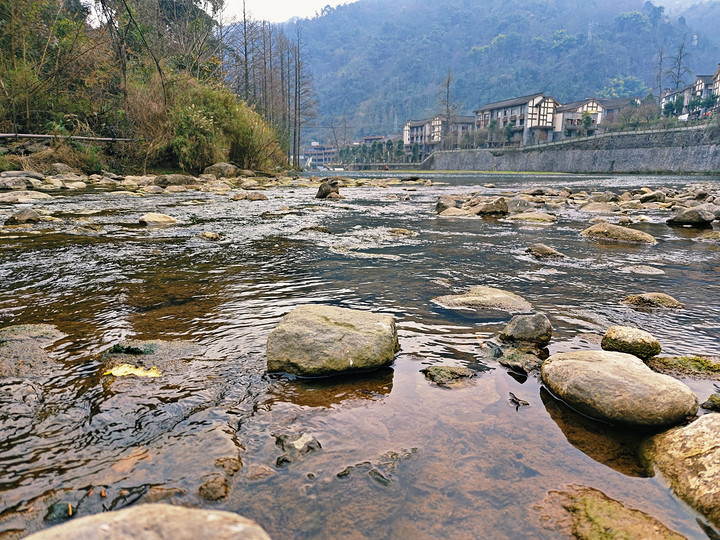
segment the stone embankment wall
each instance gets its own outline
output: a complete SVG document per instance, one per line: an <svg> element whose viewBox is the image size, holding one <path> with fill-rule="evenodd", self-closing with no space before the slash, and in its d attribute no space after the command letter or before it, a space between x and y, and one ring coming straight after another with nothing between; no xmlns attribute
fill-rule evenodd
<svg viewBox="0 0 720 540"><path fill-rule="evenodd" d="M519 149L483 149L436 152L420 167L438 170L517 171L537 171L582 173L720 173L720 126L703 127L623 133L604 134L575 141L569 140Z"/></svg>

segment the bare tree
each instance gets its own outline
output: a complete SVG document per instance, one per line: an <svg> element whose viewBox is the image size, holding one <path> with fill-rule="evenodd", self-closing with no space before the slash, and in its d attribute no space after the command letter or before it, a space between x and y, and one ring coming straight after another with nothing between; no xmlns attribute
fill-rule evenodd
<svg viewBox="0 0 720 540"><path fill-rule="evenodd" d="M441 136L441 148L446 149L453 146L449 139L452 137L456 130L457 118L460 108L459 103L455 102L453 96L452 91L453 75L449 68L447 76L441 84L438 98L442 117L441 120L442 131Z"/></svg>
<svg viewBox="0 0 720 540"><path fill-rule="evenodd" d="M688 62L690 54L686 45L686 39L684 36L675 55L671 58L670 67L666 72L666 74L670 79L674 85L675 90L679 88L685 83L685 77L692 73L688 66Z"/></svg>

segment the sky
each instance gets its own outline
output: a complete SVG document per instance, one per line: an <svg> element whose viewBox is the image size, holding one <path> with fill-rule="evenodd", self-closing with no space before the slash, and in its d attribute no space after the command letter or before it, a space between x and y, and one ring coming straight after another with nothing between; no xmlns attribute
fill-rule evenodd
<svg viewBox="0 0 720 540"><path fill-rule="evenodd" d="M320 12L325 6L329 5L335 7L340 4L350 3L352 0L245 0L246 10L249 16L256 20L264 20L272 22L284 22L293 17L311 17ZM234 16L238 19L242 17L242 0L225 0L226 16Z"/></svg>

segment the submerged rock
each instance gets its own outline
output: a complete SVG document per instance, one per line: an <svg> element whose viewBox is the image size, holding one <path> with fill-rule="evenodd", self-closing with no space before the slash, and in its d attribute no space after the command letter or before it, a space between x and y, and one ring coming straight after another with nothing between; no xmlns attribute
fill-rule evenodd
<svg viewBox="0 0 720 540"><path fill-rule="evenodd" d="M582 231L581 234L586 237L596 239L620 242L649 244L653 245L657 243L654 237L647 233L626 227L600 222Z"/></svg>
<svg viewBox="0 0 720 540"><path fill-rule="evenodd" d="M630 273L644 275L663 275L666 273L662 270L651 266L643 265L632 265L621 268L620 271L626 273Z"/></svg>
<svg viewBox="0 0 720 540"><path fill-rule="evenodd" d="M678 309L683 308L684 305L671 296L664 293L651 292L638 295L627 295L622 301L623 303L634 307L643 308L655 308Z"/></svg>
<svg viewBox="0 0 720 540"><path fill-rule="evenodd" d="M542 368L542 380L553 393L573 408L586 415L613 423L647 426L666 426L679 423L698 411L696 395L683 383L669 376L655 373L636 357L625 353L602 351L578 351L552 355L544 362Z"/></svg>
<svg viewBox="0 0 720 540"><path fill-rule="evenodd" d="M283 450L284 454L276 459L276 466L283 467L299 460L304 456L310 453L320 450L322 447L319 441L314 437L307 433L302 433L298 435L284 435L286 434L275 435L276 445Z"/></svg>
<svg viewBox="0 0 720 540"><path fill-rule="evenodd" d="M177 223L176 219L164 214L151 212L146 214L139 218L139 223L147 226L170 225Z"/></svg>
<svg viewBox="0 0 720 540"><path fill-rule="evenodd" d="M65 336L55 326L43 324L35 325L15 325L0 329L0 377L35 377L45 375L49 367L54 363L46 349Z"/></svg>
<svg viewBox="0 0 720 540"><path fill-rule="evenodd" d="M509 216L508 219L514 221L528 222L545 223L552 223L557 221L557 217L553 215L547 213L539 212L525 212L523 213L517 214Z"/></svg>
<svg viewBox="0 0 720 540"><path fill-rule="evenodd" d="M27 540L116 540L133 539L142 540L161 539L184 540L219 540L231 538L240 538L244 540L271 540L266 532L256 523L235 513L222 511L198 509L162 504L143 504L120 510L79 518L69 522L28 536Z"/></svg>
<svg viewBox="0 0 720 540"><path fill-rule="evenodd" d="M525 251L530 254L537 258L541 259L550 258L562 258L566 256L558 251L544 244L540 243L536 243L529 246Z"/></svg>
<svg viewBox="0 0 720 540"><path fill-rule="evenodd" d="M706 516L716 527L720 525L720 413L705 414L687 426L676 428L648 439L641 447L641 453L648 466L652 466L668 480L674 492L691 506Z"/></svg>
<svg viewBox="0 0 720 540"><path fill-rule="evenodd" d="M631 354L641 359L646 360L661 353L661 347L658 341L649 333L635 328L624 326L612 326L606 332L601 343L602 350L621 352Z"/></svg>
<svg viewBox="0 0 720 540"><path fill-rule="evenodd" d="M552 336L552 326L548 318L544 314L538 313L531 315L518 315L513 317L510 322L500 334L499 339L506 342L519 342L530 343L542 348L548 345Z"/></svg>
<svg viewBox="0 0 720 540"><path fill-rule="evenodd" d="M460 295L448 295L434 298L433 301L445 307L452 308L481 309L492 309L510 312L525 312L531 310L531 304L523 298L513 293L499 289L485 286L474 286L465 293Z"/></svg>
<svg viewBox="0 0 720 540"><path fill-rule="evenodd" d="M305 305L297 308L285 315L278 325L270 334L267 341L267 364L269 372L284 372L309 377L328 376L346 372L373 370L393 363L395 353L399 348L397 334L393 317L364 311L321 305Z"/></svg>
<svg viewBox="0 0 720 540"><path fill-rule="evenodd" d="M571 486L565 491L552 491L541 507L545 514L556 522L556 526L566 530L575 539L584 540L607 538L614 538L630 540L683 540L685 537L672 531L655 518L639 510L626 507L622 502L610 498L600 491L593 488L582 486Z"/></svg>
<svg viewBox="0 0 720 540"><path fill-rule="evenodd" d="M441 366L432 366L421 370L425 377L439 386L446 387L454 387L461 386L470 379L475 376L475 372L465 367Z"/></svg>
<svg viewBox="0 0 720 540"><path fill-rule="evenodd" d="M647 362L650 367L656 371L681 377L688 376L698 379L711 379L720 380L720 358L711 358L699 356L671 356L669 357L653 357Z"/></svg>

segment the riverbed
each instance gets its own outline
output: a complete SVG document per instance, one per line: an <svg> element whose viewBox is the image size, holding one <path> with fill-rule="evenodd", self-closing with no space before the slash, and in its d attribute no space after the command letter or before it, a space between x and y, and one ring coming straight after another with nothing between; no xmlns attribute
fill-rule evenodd
<svg viewBox="0 0 720 540"><path fill-rule="evenodd" d="M701 231L666 226L667 210L629 212L638 228L659 239L655 246L597 244L579 236L593 216L573 208L553 208L558 223L540 226L495 219L439 218L434 209L439 196L477 192L500 195L533 186L619 192L641 187L678 187L719 180L706 177L432 174L431 185L402 183L383 188L366 186L341 189L344 200L316 200L314 188L289 186L267 190L268 201L232 201L228 194L193 191L148 195L92 190L58 193L33 205L58 219L29 227L4 228L0 234L0 325L53 324L64 335L51 347L53 361L39 378L0 378L0 537L18 537L56 523L47 508L69 503L80 516L148 501L234 511L256 521L275 539L562 538L568 533L548 495L584 485L652 516L671 529L690 538L707 538L703 518L674 496L663 479L649 476L636 457L637 446L648 433L605 425L575 413L549 395L536 376L511 373L488 356L486 343L506 325L511 315L445 309L431 299L464 291L474 285L488 285L520 294L551 320L555 332L548 352L599 348L596 337L615 324L637 326L659 338L664 354L720 356L720 247L700 240ZM395 316L401 349L391 369L350 378L307 381L265 373L265 344L269 333L287 311L308 302L375 311ZM162 365L160 378L106 376L112 346L129 340L183 342L182 354ZM431 384L419 370L431 365L465 366L478 374L466 388L447 389ZM685 309L662 312L637 311L620 302L626 295L665 291L685 304ZM321 447L284 464L279 439L307 434ZM564 252L566 259L538 261L524 250L538 241ZM179 220L172 227L142 227L137 220L146 212L162 212ZM215 477L225 481L230 492L214 501L200 495L200 487ZM685 380L702 402L717 389L711 381ZM628 265L652 265L665 274L645 275L626 272ZM23 206L2 204L0 222ZM198 237L203 231L220 233L218 242ZM529 405L518 408L508 397L511 392Z"/></svg>

